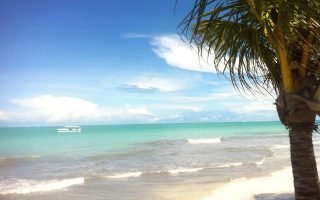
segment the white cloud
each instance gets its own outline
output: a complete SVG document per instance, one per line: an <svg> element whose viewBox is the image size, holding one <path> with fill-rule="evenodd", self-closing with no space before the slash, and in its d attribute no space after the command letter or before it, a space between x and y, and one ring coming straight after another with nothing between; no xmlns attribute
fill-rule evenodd
<svg viewBox="0 0 320 200"><path fill-rule="evenodd" d="M242 106L236 105L229 105L229 110L237 114L248 114L253 113L268 112L273 111L271 112L276 112L276 107L269 101L248 101L247 104L241 105Z"/></svg>
<svg viewBox="0 0 320 200"><path fill-rule="evenodd" d="M128 112L129 114L138 115L147 115L152 116L153 114L145 107L139 107L137 108L128 108Z"/></svg>
<svg viewBox="0 0 320 200"><path fill-rule="evenodd" d="M178 110L183 110L195 112L199 112L203 110L202 108L198 106L184 105L157 105L158 110L159 109L163 109Z"/></svg>
<svg viewBox="0 0 320 200"><path fill-rule="evenodd" d="M199 59L199 55L197 49L192 47L184 42L183 40L176 35L166 35L162 36L155 37L152 43L154 47L153 51L161 58L163 58L169 65L183 69L198 71L203 72L216 72L216 71L212 64L210 66L207 61L207 55L203 55L203 57ZM212 59L209 59L209 63L212 63ZM221 69L223 69L223 65L221 65Z"/></svg>
<svg viewBox="0 0 320 200"><path fill-rule="evenodd" d="M221 116L215 115L210 115L202 117L200 119L201 122L210 122L218 120L220 117L221 119Z"/></svg>
<svg viewBox="0 0 320 200"><path fill-rule="evenodd" d="M264 105L271 104L275 101L274 98L277 95L273 92L269 93L257 94L255 95L249 92L247 93L240 93L234 90L234 88L230 87L220 87L218 91L216 92L201 96L176 96L173 98L168 99L175 102L203 102L214 101L218 101L220 102L225 100L229 101L231 100L235 102L235 103L240 102L258 102L255 104Z"/></svg>
<svg viewBox="0 0 320 200"><path fill-rule="evenodd" d="M155 123L164 122L166 123L171 122L169 123L176 122L181 122L182 118L183 120L183 115L177 114L169 114L171 115L167 115L159 117L153 117L150 121L150 122Z"/></svg>
<svg viewBox="0 0 320 200"><path fill-rule="evenodd" d="M1 110L0 111L0 120L7 120L9 118L8 114Z"/></svg>
<svg viewBox="0 0 320 200"><path fill-rule="evenodd" d="M71 97L60 96L42 95L44 96L39 96L31 98L12 99L11 101L12 103L32 109L35 119L40 118L44 119L49 122L71 121L80 120L87 120L95 118L95 119L104 116L108 116L108 113L101 111L97 106L97 104L79 98Z"/></svg>
<svg viewBox="0 0 320 200"><path fill-rule="evenodd" d="M185 87L185 85L181 82L174 79L157 77L136 77L135 80L128 82L122 87L121 88L123 89L135 91L156 92L154 91L169 92L177 91Z"/></svg>
<svg viewBox="0 0 320 200"><path fill-rule="evenodd" d="M126 109L124 113L130 114L133 115L138 115L153 116L153 112L152 114L146 107L132 107L128 104L124 105L126 106Z"/></svg>
<svg viewBox="0 0 320 200"><path fill-rule="evenodd" d="M114 122L129 121L133 122L137 120L149 119L153 114L145 107L136 107L128 105L117 108L107 108L99 106L92 102L79 98L73 97L59 96L43 95L30 98L11 99L11 103L26 108L18 113L4 114L0 111L0 120L3 121L28 122L45 122L49 123L66 122Z"/></svg>
<svg viewBox="0 0 320 200"><path fill-rule="evenodd" d="M74 97L45 95L26 98L12 99L11 101L16 107L11 111L0 110L0 123L6 123L18 122L25 123L40 123L44 122L49 124L66 123L101 123L132 123L177 122L215 121L263 120L274 119L276 114L275 107L270 100L256 101L243 99L239 101L239 96L234 92L226 93L221 92L207 95L202 97L190 96L171 97L166 99L167 103L151 104L144 106L139 106L127 104L114 107L108 107L102 106L90 101ZM230 115L230 119L226 118Z"/></svg>
<svg viewBox="0 0 320 200"><path fill-rule="evenodd" d="M172 99L175 101L188 102L204 102L216 100L220 100L234 98L239 98L239 95L237 93L233 92L228 92L224 93L213 93L206 96L178 96Z"/></svg>

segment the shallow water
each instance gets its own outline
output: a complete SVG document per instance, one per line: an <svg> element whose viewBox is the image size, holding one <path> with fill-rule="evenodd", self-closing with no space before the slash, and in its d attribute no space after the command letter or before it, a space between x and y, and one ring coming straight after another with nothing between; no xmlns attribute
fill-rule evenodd
<svg viewBox="0 0 320 200"><path fill-rule="evenodd" d="M0 128L0 199L60 199L65 200L86 199L164 199L157 195L159 188L174 187L191 184L199 185L230 181L252 176L258 176L290 164L288 154L289 150L287 132L278 122L241 122L237 123L172 124L144 125L83 126L82 133L62 134L56 131L57 127L33 128ZM317 149L320 144L316 138L315 144Z"/></svg>

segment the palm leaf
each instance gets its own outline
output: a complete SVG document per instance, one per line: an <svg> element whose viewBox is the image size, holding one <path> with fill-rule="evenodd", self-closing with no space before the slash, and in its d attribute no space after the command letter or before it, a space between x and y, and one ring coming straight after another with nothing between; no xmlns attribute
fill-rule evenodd
<svg viewBox="0 0 320 200"><path fill-rule="evenodd" d="M203 52L207 52L214 57L213 65L219 73L230 79L235 88L241 91L249 91L256 93L270 92L272 90L278 92L282 84L283 80L278 53L279 47L284 48L288 55L287 59L291 62L296 60L300 63L303 59L308 61L308 66L305 65L306 73L319 74L318 70L320 61L319 43L320 33L320 3L311 0L299 1L271 0L267 1L255 0L196 0L193 9L182 22L179 26L182 34L198 47L200 54L204 55ZM219 69L221 63L224 63L224 69ZM283 42L280 46L279 41Z"/></svg>

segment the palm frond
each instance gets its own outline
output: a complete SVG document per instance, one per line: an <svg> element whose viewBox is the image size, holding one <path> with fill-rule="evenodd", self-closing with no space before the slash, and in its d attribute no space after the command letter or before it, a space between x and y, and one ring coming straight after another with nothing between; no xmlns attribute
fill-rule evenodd
<svg viewBox="0 0 320 200"><path fill-rule="evenodd" d="M310 73L319 74L320 53L319 49L320 27L320 2L309 0L295 0L290 1L282 0L196 0L193 9L179 25L180 33L185 36L198 47L200 54L204 55L204 51L214 57L213 65L219 73L230 79L235 88L241 91L249 91L255 93L269 92L272 90L278 91L282 85L282 78L278 53L279 40L283 42L282 46L288 54L288 59L291 61L297 60L303 63L303 59L308 61L308 66L304 65L306 73ZM224 65L224 69L219 68L222 62ZM281 34L279 34L279 27L281 27Z"/></svg>
<svg viewBox="0 0 320 200"><path fill-rule="evenodd" d="M258 92L262 89L265 91L270 91L270 86L277 88L278 81L276 75L279 73L276 68L275 52L264 34L264 29L246 1L213 1L207 2L203 1L196 5L192 13L190 13L189 18L183 22L186 28L181 32L188 37L190 32L192 33L190 40L197 45L201 53L206 49L215 59L213 64L217 71L223 74L230 79L235 88L239 90L248 90L254 92ZM201 7L197 5L203 5L204 2L214 4L213 9L207 12ZM223 62L225 67L222 71L218 66ZM195 24L191 26L192 19Z"/></svg>

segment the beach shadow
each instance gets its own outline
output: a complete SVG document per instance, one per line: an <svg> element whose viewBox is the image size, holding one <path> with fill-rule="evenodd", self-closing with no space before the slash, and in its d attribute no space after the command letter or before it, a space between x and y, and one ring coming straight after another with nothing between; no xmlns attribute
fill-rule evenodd
<svg viewBox="0 0 320 200"><path fill-rule="evenodd" d="M255 195L255 200L294 200L295 198L294 199L294 194L290 193L284 193L282 194L263 194Z"/></svg>

